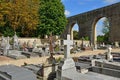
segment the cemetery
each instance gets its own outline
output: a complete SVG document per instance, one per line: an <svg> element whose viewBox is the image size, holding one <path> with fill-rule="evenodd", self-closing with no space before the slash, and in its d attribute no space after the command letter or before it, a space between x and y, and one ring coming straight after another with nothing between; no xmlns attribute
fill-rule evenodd
<svg viewBox="0 0 120 80"><path fill-rule="evenodd" d="M0 13L0 49L0 80L120 80L120 42L119 44L120 39L120 35L118 35L119 29L119 23L120 19L119 18L120 12L118 11L120 7L120 2L112 5L97 9L83 13L73 16L66 18L64 14L64 6L62 5L60 9L61 9L60 13L57 6L57 8L55 7L56 10L51 10L54 8L49 8L49 6L54 5L51 3L55 1L48 1L48 3L47 2L43 0L42 4L38 2L30 1L24 2L24 0L23 1L23 2L8 0L8 2L4 2L0 1L0 10L1 12L3 10L2 14ZM106 32L102 39L106 38L106 33L107 35L107 39L104 39L107 41L97 41L95 25L99 19L104 16L108 16L108 19L110 22L109 36ZM76 24L77 22L79 28L81 24L81 26L77 33L78 40L74 40L73 37L73 33L72 29L74 24ZM59 0L54 6L58 5L58 3L62 3L63 2ZM119 14L115 16L113 12ZM53 12L59 12L54 15L51 15L55 13ZM2 5L3 4L8 5L6 6L6 7ZM5 11L4 11L4 9L8 9L8 11ZM10 5L15 5L15 8ZM10 10L14 12L9 13ZM11 14L15 13L14 14L16 15L9 15ZM11 6L9 10L8 6ZM25 10L23 11L21 10L25 8ZM63 14L61 14L61 11L63 11ZM47 16L46 11L50 13L50 15L47 12ZM53 21L52 18L56 18ZM58 22L59 23L55 23L54 21ZM23 3L27 3L25 4L23 6ZM39 8L41 10L36 10ZM51 4L51 5L48 6L48 4ZM19 6L16 5L15 4L18 4ZM45 11L45 13L43 12L41 11ZM11 2L8 4L6 3ZM39 4L40 8L38 6ZM21 7L24 6L24 8ZM11 7L13 8L12 10ZM14 10L15 9L16 13ZM39 16L38 14L39 11ZM1 16L3 17L2 19ZM117 16L118 18L115 17Z"/></svg>
<svg viewBox="0 0 120 80"><path fill-rule="evenodd" d="M73 47L73 42L74 41L70 40L70 36L68 34L67 40L62 40L61 43L62 41L61 45L65 45L64 48L64 50L66 54L64 54L64 59L62 56L60 63L56 63L55 59L51 53L53 53L53 48L51 47L48 54L47 55L47 51L45 54L41 53L42 52L43 49L44 53L46 50L39 47L36 47L36 51L34 48L34 53L31 51L26 50L26 51L15 48L17 49L13 49L12 46L13 45L9 45L12 47L7 51L9 52L5 54L3 53L2 55L9 57L16 60L17 59L28 59L34 57L38 58L43 57L45 58L45 56L51 56L46 58L47 62L44 63L46 64L40 63L42 64L29 64L25 62L23 63L25 64L21 65L22 66L17 68L24 68L31 72L33 75L37 75L32 78L34 78L42 79L46 77L49 80L64 80L68 79L73 80L80 80L78 79L87 80L91 79L94 80L104 80L105 77L106 79L107 80L115 80L113 79L119 80L120 67L119 63L120 53L116 52L111 52L112 49L111 46L108 46L104 54L100 54L100 53L93 55L81 56L76 59L78 60L73 61L74 57L73 60L70 56L70 47ZM8 76L15 77L8 73L7 69L4 69L7 71L1 71L3 72L7 72L6 76L4 78L6 79L8 74L10 75ZM75 54L80 54L86 51L79 52L78 50L77 53L72 53ZM38 55L40 50L41 50L40 54L41 54L43 55L39 57L39 55ZM15 66L13 65L3 65L6 66ZM49 47L48 45L44 48L48 48ZM2 46L1 50L3 50L4 50ZM27 71L23 73L25 74ZM58 55L59 56L57 53L56 56ZM73 71L72 72L72 73L69 72ZM3 75L3 73L0 74ZM1 69L3 70L2 67ZM19 75L22 73L18 74ZM0 51L2 52L4 51ZM8 78L7 80L9 80ZM25 80L27 80L26 78ZM35 79L31 79L33 80ZM112 56L114 57L111 57ZM11 70L11 67L10 68ZM95 77L96 76L98 77Z"/></svg>
<svg viewBox="0 0 120 80"><path fill-rule="evenodd" d="M30 40L27 42L24 41L23 44L20 44L20 42L16 34L16 32L12 39L9 37L6 38L2 36L1 43L1 56L5 56L10 58L14 60L18 60L34 58L39 58L43 57L47 60L43 62L45 63L33 64L28 64L25 60L24 64L19 67L13 65L3 65L5 69L7 66L10 66L10 69L12 69L11 66L14 67L20 68L20 69L24 68L31 72L30 74L36 75L32 78L40 79L55 80L64 80L68 79L73 80L80 80L78 79L87 80L91 79L94 80L104 80L105 77L106 79L107 80L115 80L113 79L119 80L120 76L120 64L119 66L120 60L120 53L116 52L112 52L111 53L112 49L110 45L106 45L106 49L105 47L106 52L102 53L103 54L100 53L93 55L80 56L72 59L70 56L71 52L73 54L81 54L81 53L86 51L82 50L82 48L78 47L76 48L77 45L74 45L74 41L72 40L70 40L70 36L68 33L67 38L67 40L61 40L58 47L60 52L65 53L64 56L64 57L57 59L52 56L57 56L62 55L64 54L57 54L57 49L55 53L55 51L52 44L52 39L50 36L50 42L44 43L47 45L42 44L38 44L36 43L37 39L31 41L34 41L30 43L29 44ZM5 78L7 80L14 78L14 75L8 73L7 68L4 72L0 65L1 75L0 77ZM12 42L14 43L10 44L10 40L14 40ZM18 73L18 75L23 74L23 73ZM75 53L71 51L72 50L76 51L75 52ZM24 71L24 74L27 72L28 71ZM93 51L92 49L89 51ZM3 74L7 73L6 75ZM15 71L17 71L16 68ZM3 75L5 76L3 77L2 75ZM50 57L45 57L48 56ZM4 45L3 43L4 41ZM9 71L9 68L8 69ZM95 77L96 76L98 77Z"/></svg>

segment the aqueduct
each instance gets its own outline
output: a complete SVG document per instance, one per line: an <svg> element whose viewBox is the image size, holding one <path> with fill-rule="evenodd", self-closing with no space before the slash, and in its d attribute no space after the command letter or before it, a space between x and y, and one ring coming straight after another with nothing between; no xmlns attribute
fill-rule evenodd
<svg viewBox="0 0 120 80"><path fill-rule="evenodd" d="M104 17L106 17L108 19L110 27L110 30L109 39L111 42L120 41L120 32L119 34L120 30L120 2L115 4L114 4L104 7L90 11L80 14L66 18L68 19L68 23L64 32L62 35L63 38L66 38L66 34L71 34L71 31L74 25L75 24L77 23L79 27L79 38L81 38L87 36L89 37L90 41L90 43L94 45L96 43L95 40L96 42L95 36L96 32L95 34L95 26L98 20ZM72 36L71 37L72 39Z"/></svg>

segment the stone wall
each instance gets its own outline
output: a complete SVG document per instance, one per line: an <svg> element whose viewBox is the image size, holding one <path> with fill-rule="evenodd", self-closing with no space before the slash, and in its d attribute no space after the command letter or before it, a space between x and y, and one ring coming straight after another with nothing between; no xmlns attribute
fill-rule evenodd
<svg viewBox="0 0 120 80"><path fill-rule="evenodd" d="M74 42L77 46L81 46L82 42L82 40L74 40ZM84 46L85 45L89 45L91 43L88 41L83 41Z"/></svg>
<svg viewBox="0 0 120 80"><path fill-rule="evenodd" d="M32 44L33 43L35 39L37 44L38 43L41 44L41 39L35 38L18 38L19 41L23 43L26 42L26 44L29 40Z"/></svg>

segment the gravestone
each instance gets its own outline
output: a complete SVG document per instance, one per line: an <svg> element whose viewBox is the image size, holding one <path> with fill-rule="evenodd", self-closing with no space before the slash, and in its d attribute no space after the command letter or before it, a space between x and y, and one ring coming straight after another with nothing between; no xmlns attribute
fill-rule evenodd
<svg viewBox="0 0 120 80"><path fill-rule="evenodd" d="M41 47L34 47L32 51L32 52L37 54L41 57L42 56L42 52L43 52Z"/></svg>
<svg viewBox="0 0 120 80"><path fill-rule="evenodd" d="M23 42L21 41L18 42L19 46L19 50L21 50L22 52L23 48Z"/></svg>
<svg viewBox="0 0 120 80"><path fill-rule="evenodd" d="M49 38L47 37L49 36L45 35L45 39Z"/></svg>
<svg viewBox="0 0 120 80"><path fill-rule="evenodd" d="M30 40L28 40L27 45L28 52L32 52L32 51L36 45L36 40L33 41L33 42Z"/></svg>
<svg viewBox="0 0 120 80"><path fill-rule="evenodd" d="M53 55L53 49L54 51L53 44L53 39L52 34L50 34L49 39L49 50L52 57Z"/></svg>
<svg viewBox="0 0 120 80"><path fill-rule="evenodd" d="M115 47L118 48L119 48L119 42L115 42Z"/></svg>
<svg viewBox="0 0 120 80"><path fill-rule="evenodd" d="M54 47L53 46L53 38L52 34L50 34L49 39L49 48L50 56L51 57L47 58L48 64L52 64L53 65L52 68L52 72L55 72L55 67L56 61L54 57L53 56Z"/></svg>
<svg viewBox="0 0 120 80"><path fill-rule="evenodd" d="M6 41L4 37L5 36L2 36L1 41L1 48L5 47Z"/></svg>
<svg viewBox="0 0 120 80"><path fill-rule="evenodd" d="M65 54L64 54L64 59L60 62L60 64L58 65L58 70L57 70L57 78L58 80L62 80L63 78L62 77L67 75L68 76L69 74L64 74L68 72L69 73L69 71L72 71L73 72L76 71L76 67L75 67L75 64L72 58L70 57L70 47L71 47L71 45L73 45L73 41L72 40L70 40L70 35L67 35L67 40L64 40L63 43L64 44L64 52ZM68 71L68 70L70 70Z"/></svg>
<svg viewBox="0 0 120 80"><path fill-rule="evenodd" d="M22 46L23 51L28 51L27 47L27 43L25 41Z"/></svg>
<svg viewBox="0 0 120 80"><path fill-rule="evenodd" d="M27 43L27 48L33 48L33 42L30 40L28 40Z"/></svg>
<svg viewBox="0 0 120 80"><path fill-rule="evenodd" d="M9 37L7 37L7 43L5 45L3 49L3 53L4 55L8 55L8 53L10 46L9 41Z"/></svg>
<svg viewBox="0 0 120 80"><path fill-rule="evenodd" d="M13 49L19 49L18 38L16 34L16 31L15 34L13 37Z"/></svg>
<svg viewBox="0 0 120 80"><path fill-rule="evenodd" d="M33 43L33 48L35 48L37 43L36 44L36 40L34 40Z"/></svg>
<svg viewBox="0 0 120 80"><path fill-rule="evenodd" d="M110 44L108 47L107 58L108 61L112 61L113 59L113 55L112 57L111 51L112 49Z"/></svg>

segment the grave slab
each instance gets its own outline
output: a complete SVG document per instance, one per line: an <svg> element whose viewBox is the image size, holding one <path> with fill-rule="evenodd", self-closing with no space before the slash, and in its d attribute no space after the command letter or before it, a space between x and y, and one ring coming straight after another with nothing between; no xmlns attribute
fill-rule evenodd
<svg viewBox="0 0 120 80"><path fill-rule="evenodd" d="M15 59L21 59L28 58L20 53L22 53L23 52L16 50L9 50L8 57Z"/></svg>

